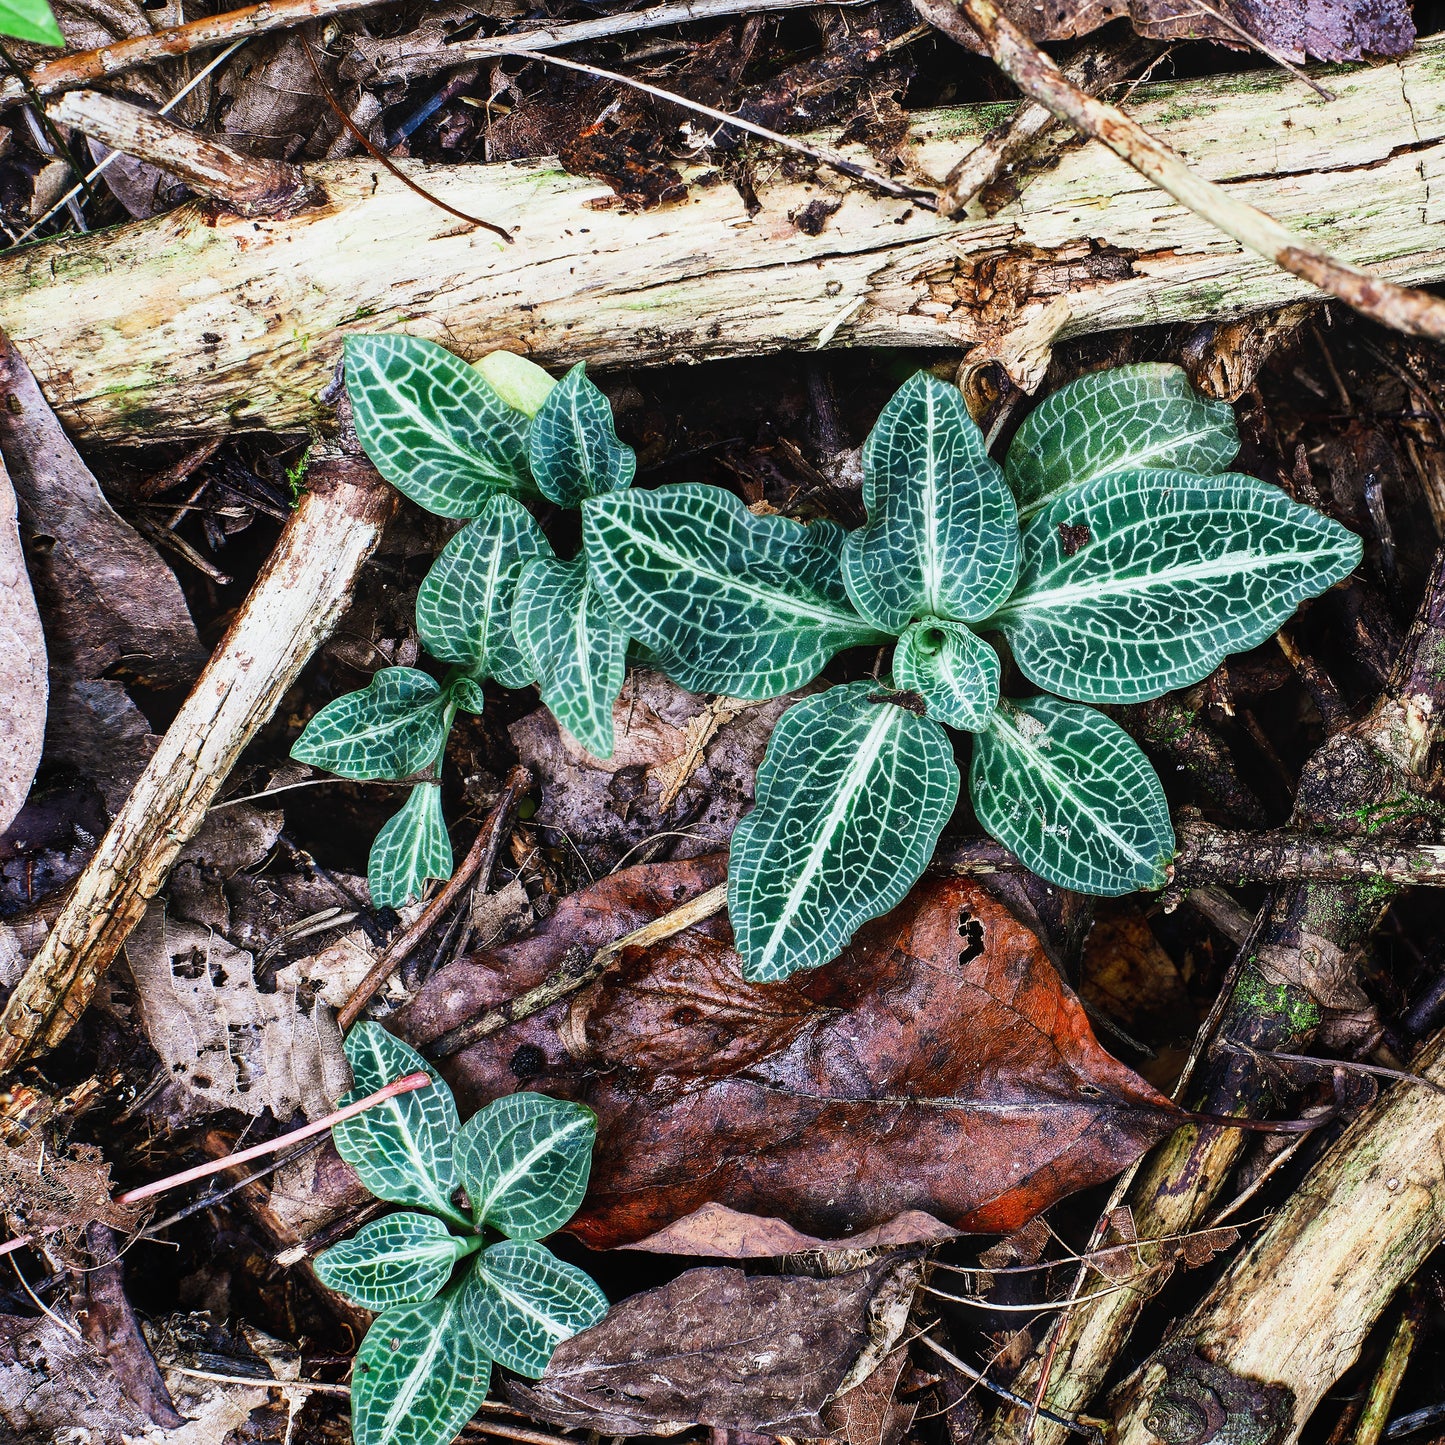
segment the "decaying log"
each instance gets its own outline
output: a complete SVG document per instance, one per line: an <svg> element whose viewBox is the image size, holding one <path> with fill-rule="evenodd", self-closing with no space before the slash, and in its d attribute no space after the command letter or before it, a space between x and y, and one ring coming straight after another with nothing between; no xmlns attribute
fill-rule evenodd
<svg viewBox="0 0 1445 1445"><path fill-rule="evenodd" d="M687 201L638 214L619 208L607 188L543 162L414 169L427 186L459 209L507 225L513 246L440 214L367 159L310 167L328 202L282 222L215 218L194 207L97 235L52 241L0 262L0 318L27 354L66 424L89 440L202 435L224 428L302 426L324 420L317 398L345 331L405 328L474 356L498 346L522 351L545 363L651 364L829 345L961 346L1003 360L1021 383L1035 386L1059 337L1162 321L1226 317L1318 294L1269 262L1242 252L1099 145L1072 150L994 217L954 221L790 162L768 170L753 217L727 181L694 187ZM1235 196L1262 204L1283 223L1396 282L1445 280L1445 42L1435 41L1395 64L1332 73L1334 104L1269 71L1149 87L1130 103L1137 118ZM904 150L918 174L939 177L999 118L997 106L919 115ZM828 193L843 203L815 237L788 218ZM53 282L64 278L66 307L54 306Z"/></svg>
<svg viewBox="0 0 1445 1445"><path fill-rule="evenodd" d="M250 594L68 898L62 913L0 1014L0 1076L29 1054L55 1046L78 1018L107 967L163 883L181 847L195 834L233 765L344 611L363 563L374 548L397 497L364 458L339 456L313 462L307 476L307 489Z"/></svg>
<svg viewBox="0 0 1445 1445"><path fill-rule="evenodd" d="M1294 1440L1324 1395L1352 1362L1381 1311L1429 1253L1445 1239L1445 1096L1401 1083L1345 1130L1257 1239L1233 1264L1207 1299L1172 1335L1206 1361L1245 1379L1287 1388L1277 1432L1250 1437L1265 1445ZM1124 1387L1115 1445L1157 1445L1159 1435L1146 1421L1160 1425L1162 1370L1154 1363ZM1445 1036L1437 1036L1416 1061L1416 1073L1445 1084Z"/></svg>

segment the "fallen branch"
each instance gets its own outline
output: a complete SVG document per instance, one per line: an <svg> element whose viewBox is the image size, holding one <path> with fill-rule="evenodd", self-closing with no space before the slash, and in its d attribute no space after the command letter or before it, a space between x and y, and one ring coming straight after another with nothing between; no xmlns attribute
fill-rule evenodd
<svg viewBox="0 0 1445 1445"><path fill-rule="evenodd" d="M0 312L72 433L91 440L192 437L247 428L330 425L318 397L346 332L404 328L474 356L502 346L550 363L632 366L831 345L970 347L970 360L1000 359L1022 386L1037 386L1056 338L1142 324L1233 316L1315 293L1271 263L1222 248L1217 230L1176 206L1100 145L1071 148L995 218L958 222L807 169L768 168L753 216L730 184L694 186L687 203L630 213L603 184L563 174L552 161L447 167L403 166L457 209L502 223L516 239L510 248L425 206L367 158L305 168L329 202L281 222L209 216L194 206L91 236L59 238L0 259ZM1445 280L1445 238L1430 178L1445 162L1445 110L1433 102L1445 43L1428 40L1398 64L1342 69L1331 78L1340 98L1328 112L1330 146L1320 144L1323 103L1277 71L1150 87L1133 110L1232 194L1265 195L1286 222L1317 225L1334 249L1401 281ZM969 139L991 130L991 112L976 107L918 115L901 150L919 176L945 174ZM816 236L789 220L821 197L843 202ZM55 279L66 282L66 306L54 305Z"/></svg>
<svg viewBox="0 0 1445 1445"><path fill-rule="evenodd" d="M1191 169L1182 156L1116 107L1085 92L1067 79L1055 63L1021 30L1001 14L994 0L913 0L919 14L955 39L966 24L982 39L992 59L1024 93L1083 134L1104 144L1157 186L1242 245L1336 297L1373 320L1408 334L1445 340L1445 303L1422 291L1401 287L1341 260Z"/></svg>
<svg viewBox="0 0 1445 1445"><path fill-rule="evenodd" d="M56 1047L78 1019L107 968L165 879L180 849L198 830L211 803L235 763L345 609L361 567L374 548L395 504L395 494L364 459L339 456L314 461L307 474L307 489L250 594L68 898L65 907L0 1014L0 1076L28 1056Z"/></svg>
<svg viewBox="0 0 1445 1445"><path fill-rule="evenodd" d="M1328 1390L1355 1359L1372 1325L1399 1288L1445 1237L1445 1099L1431 1092L1397 1087L1358 1118L1333 1145L1260 1235L1234 1263L1207 1299L1175 1330L1173 1339L1219 1370L1289 1391L1278 1431L1251 1436L1260 1445L1294 1440ZM1158 1435L1145 1423L1169 1386L1158 1365L1148 1365L1122 1387L1115 1436L1118 1445L1156 1445ZM1445 1083L1445 1035L1437 1035L1417 1061L1418 1072L1437 1084Z"/></svg>

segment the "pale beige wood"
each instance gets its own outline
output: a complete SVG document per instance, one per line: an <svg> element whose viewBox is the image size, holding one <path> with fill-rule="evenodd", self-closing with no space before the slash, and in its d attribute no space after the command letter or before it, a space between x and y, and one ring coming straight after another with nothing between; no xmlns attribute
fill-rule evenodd
<svg viewBox="0 0 1445 1445"><path fill-rule="evenodd" d="M311 167L329 200L283 222L208 218L194 207L98 235L39 245L0 264L0 314L68 426L91 440L203 434L222 427L305 425L323 419L317 398L345 331L405 328L474 356L499 346L520 350L545 363L651 364L829 345L969 346L1005 360L1024 384L1035 384L1057 337L1162 321L1219 318L1318 294L1182 209L1101 146L1075 148L998 215L955 222L827 177L791 178L783 164L761 167L760 210L752 219L729 183L695 189L686 202L639 214L616 209L606 187L540 162L411 171L457 209L503 224L516 238L510 246L429 206L368 159ZM1445 280L1445 43L1430 40L1402 62L1332 72L1333 104L1272 71L1149 87L1131 101L1132 112L1200 171L1340 255L1401 283ZM906 152L919 172L941 177L1004 112L997 105L919 116ZM816 238L788 219L823 192L843 202ZM65 281L65 306L55 304L54 281Z"/></svg>

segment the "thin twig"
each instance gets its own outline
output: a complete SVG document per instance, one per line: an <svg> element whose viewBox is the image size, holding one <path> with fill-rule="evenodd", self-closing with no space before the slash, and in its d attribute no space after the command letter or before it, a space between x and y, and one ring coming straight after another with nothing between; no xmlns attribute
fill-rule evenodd
<svg viewBox="0 0 1445 1445"><path fill-rule="evenodd" d="M489 814L462 864L413 924L396 939L373 964L346 1001L338 1016L338 1024L343 1031L349 1029L393 972L411 953L462 893L476 880L479 887L486 889L501 844L510 827L512 816L522 797L532 785L532 776L525 767L512 768L506 778L501 795Z"/></svg>
<svg viewBox="0 0 1445 1445"><path fill-rule="evenodd" d="M1195 4L1207 14L1233 32L1250 46L1266 56L1294 78L1307 86L1327 102L1336 102L1337 96L1296 65L1286 56L1247 29L1221 10L1217 9L1206 0L1194 0Z"/></svg>
<svg viewBox="0 0 1445 1445"><path fill-rule="evenodd" d="M1421 1086L1445 1097L1445 1087L1423 1076L1405 1071L1351 1060L1335 1059L1270 1050L1258 1050L1233 1040L1221 1040L1222 1046L1253 1057L1307 1065L1330 1070L1337 1069L1371 1075Z"/></svg>
<svg viewBox="0 0 1445 1445"><path fill-rule="evenodd" d="M629 949L648 947L690 927L725 908L727 900L727 884L721 884L702 893L668 913L597 950L589 959L582 949L574 951L581 957L571 958L539 985L470 1021L444 1033L431 1043L428 1051L438 1057L448 1057L516 1021L530 1017L597 980Z"/></svg>
<svg viewBox="0 0 1445 1445"><path fill-rule="evenodd" d="M787 136L715 108L622 74L530 49L516 49L511 54L621 84L798 153L852 178L872 185L887 194L908 200L924 209L937 210L937 197L933 191L900 182L878 170L855 161L838 151Z"/></svg>
<svg viewBox="0 0 1445 1445"><path fill-rule="evenodd" d="M309 40L303 33L302 45L323 98L348 132L373 158L412 191L442 211L463 221L494 233L509 245L514 243L514 237L500 225L470 215L442 200L413 180L367 137L355 123L333 94L324 76Z"/></svg>
<svg viewBox="0 0 1445 1445"><path fill-rule="evenodd" d="M1092 139L1098 140L1166 193L1243 246L1341 300L1367 317L1405 333L1440 340L1445 339L1445 302L1418 289L1399 286L1335 258L1311 242L1292 233L1278 221L1193 171L1181 156L1116 107L1085 92L1065 78L1051 58L1000 12L994 0L914 0L915 10L957 41L982 39L992 59L1024 93Z"/></svg>

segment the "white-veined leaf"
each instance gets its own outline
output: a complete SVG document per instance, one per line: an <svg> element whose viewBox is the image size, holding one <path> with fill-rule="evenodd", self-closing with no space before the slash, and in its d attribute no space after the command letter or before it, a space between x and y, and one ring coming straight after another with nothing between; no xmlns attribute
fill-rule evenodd
<svg viewBox="0 0 1445 1445"><path fill-rule="evenodd" d="M585 557L568 562L538 557L527 564L518 583L512 614L512 631L521 654L538 685L543 700L559 723L595 758L610 758L614 741L613 709L625 677L627 638L589 582Z"/></svg>
<svg viewBox="0 0 1445 1445"><path fill-rule="evenodd" d="M64 46L66 42L47 0L0 0L0 33L24 41L54 46Z"/></svg>
<svg viewBox="0 0 1445 1445"><path fill-rule="evenodd" d="M1226 403L1207 399L1197 392L1182 369L1172 364L1144 363L1088 374L1052 393L1032 409L1015 434L1004 469L1025 519L1071 488L1114 471L1129 469L1173 469L1203 476L1223 472L1240 449L1233 409Z"/></svg>
<svg viewBox="0 0 1445 1445"><path fill-rule="evenodd" d="M349 335L345 341L345 378L358 440L383 477L419 506L445 517L479 516L488 498L499 492L535 493L526 464L528 417L507 404L476 369L436 344L403 334Z"/></svg>
<svg viewBox="0 0 1445 1445"><path fill-rule="evenodd" d="M576 507L587 497L630 487L637 468L634 450L620 442L616 434L610 401L585 375L585 363L578 362L550 392L535 415L529 435L528 455L531 473L541 493L559 506Z"/></svg>
<svg viewBox="0 0 1445 1445"><path fill-rule="evenodd" d="M1001 667L996 651L962 624L941 620L928 619L909 625L899 640L893 659L894 684L901 690L918 694L928 706L928 715L947 725L974 733L987 726L998 699Z"/></svg>
<svg viewBox="0 0 1445 1445"><path fill-rule="evenodd" d="M425 646L435 656L516 689L525 686L535 678L517 648L511 632L511 610L521 572L532 558L552 556L552 549L528 510L512 498L498 495L489 499L480 516L457 533L440 553L421 584L416 603L417 630Z"/></svg>
<svg viewBox="0 0 1445 1445"><path fill-rule="evenodd" d="M452 678L447 689L450 701L460 710L479 715L483 713L485 705L485 695L480 680L472 676L463 675Z"/></svg>
<svg viewBox="0 0 1445 1445"><path fill-rule="evenodd" d="M447 880L453 871L453 856L442 808L441 789L438 784L427 782L415 784L404 807L385 824L373 842L368 863L368 886L374 906L396 908L420 897L429 880Z"/></svg>
<svg viewBox="0 0 1445 1445"><path fill-rule="evenodd" d="M975 738L970 775L971 802L982 826L1045 880L1081 892L1107 896L1163 886L1176 847L1167 802L1156 773L1138 746L1116 723L1090 707L1040 696L1023 702L1001 702L990 727Z"/></svg>
<svg viewBox="0 0 1445 1445"><path fill-rule="evenodd" d="M990 615L1009 594L1018 570L1018 527L1015 503L1000 468L988 455L984 439L968 412L958 389L920 371L893 396L870 433L863 447L863 494L869 522L847 537L841 566L848 593L862 617L896 636L914 618L931 617L967 622Z"/></svg>
<svg viewBox="0 0 1445 1445"><path fill-rule="evenodd" d="M325 1250L314 1258L315 1273L324 1285L344 1294L365 1308L378 1312L394 1305L430 1300L445 1286L457 1261L481 1243L478 1237L467 1240L451 1234L443 1222L431 1214L402 1211L371 1221L351 1238Z"/></svg>
<svg viewBox="0 0 1445 1445"><path fill-rule="evenodd" d="M362 780L404 779L431 765L442 753L449 725L449 707L437 681L415 668L396 667L378 670L366 688L335 699L314 715L290 750L292 758L346 778Z"/></svg>
<svg viewBox="0 0 1445 1445"><path fill-rule="evenodd" d="M924 869L956 801L960 780L949 739L938 724L887 701L887 693L866 681L833 688L796 704L779 719L756 777L757 805L731 835L728 890L730 916L746 979L769 982L826 963L839 954L860 924L887 911L900 901Z"/></svg>
<svg viewBox="0 0 1445 1445"><path fill-rule="evenodd" d="M1207 676L1226 655L1246 650L1268 638L1303 602L1347 576L1361 558L1361 541L1342 526L1256 478L1233 473L1206 478L1173 471L1123 471L1070 490L1034 516L1023 532L1023 559L1017 591L988 626L1002 628L1022 673L1042 688L1086 702L1131 702L1152 698Z"/></svg>
<svg viewBox="0 0 1445 1445"><path fill-rule="evenodd" d="M596 1134L596 1116L588 1107L532 1092L521 1092L492 1101L462 1127L456 1150L457 1169L473 1207L474 1219L518 1240L538 1240L556 1231L577 1211L585 1193Z"/></svg>
<svg viewBox="0 0 1445 1445"><path fill-rule="evenodd" d="M492 1246L480 1254L464 1287L464 1302L469 1324L476 1336L477 1344L501 1365L529 1378L541 1377L557 1344L599 1321L607 1311L607 1297L581 1269L558 1260L546 1247L535 1241L506 1241Z"/></svg>
<svg viewBox="0 0 1445 1445"><path fill-rule="evenodd" d="M687 689L753 700L779 695L810 681L834 654L845 648L888 640L855 613L838 572L844 532L829 521L806 526L782 516L753 516L732 493L708 484L680 484L649 491L622 491L586 500L582 506L584 546L591 580L619 625L650 650L657 665Z"/></svg>
<svg viewBox="0 0 1445 1445"><path fill-rule="evenodd" d="M471 1327L462 1301L468 1281L463 1281L435 1300L389 1308L374 1321L355 1357L352 1376L352 1433L354 1445L450 1445L483 1402L490 1384L491 1361Z"/></svg>
<svg viewBox="0 0 1445 1445"><path fill-rule="evenodd" d="M458 1181L454 1152L459 1123L453 1094L436 1069L416 1051L376 1023L362 1021L347 1034L343 1047L353 1072L354 1086L340 1101L344 1107L415 1071L431 1074L431 1085L387 1100L361 1114L333 1125L333 1139L339 1155L354 1169L364 1186L376 1197L398 1203L423 1207L469 1230L471 1220L453 1205L450 1197Z"/></svg>

